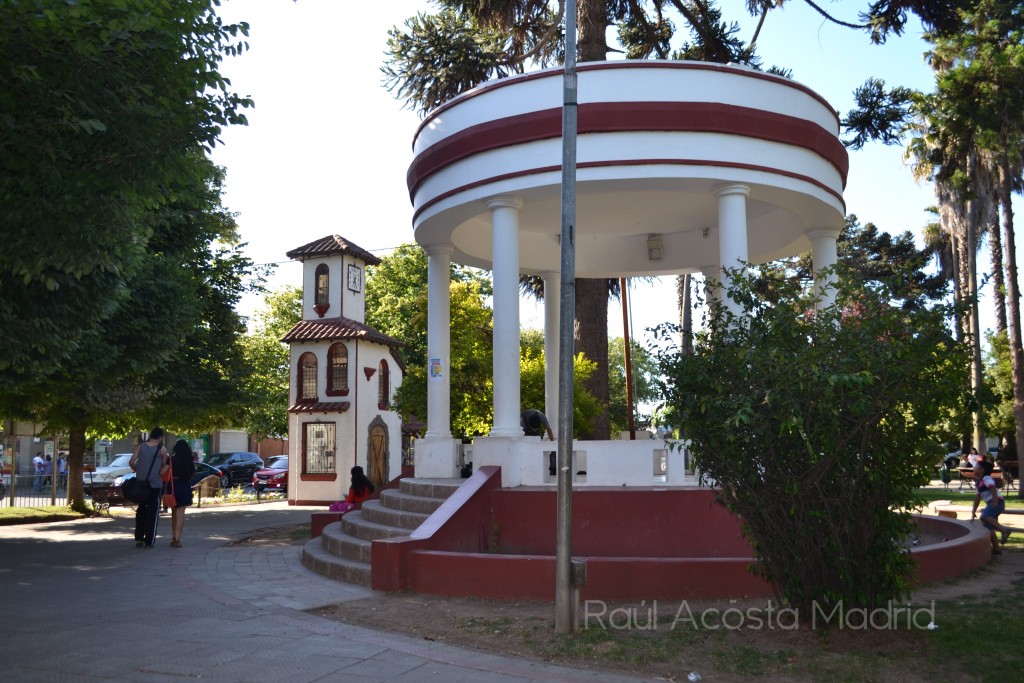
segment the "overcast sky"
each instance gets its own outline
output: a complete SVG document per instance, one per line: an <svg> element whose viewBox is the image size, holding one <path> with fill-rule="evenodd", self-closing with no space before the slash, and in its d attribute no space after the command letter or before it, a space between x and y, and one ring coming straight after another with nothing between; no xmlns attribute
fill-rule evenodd
<svg viewBox="0 0 1024 683"><path fill-rule="evenodd" d="M225 21L246 21L251 25L250 51L222 65L236 92L255 98L248 126L228 129L213 160L228 169L225 205L236 212L248 255L259 263L284 262L286 251L335 232L380 256L413 239L411 206L405 182L418 117L383 88L380 68L384 60L388 29L416 13L433 9L426 0L391 0L379 3L332 0L226 0L220 12ZM844 115L852 106L852 91L871 76L918 89L931 89L931 74L922 56L926 46L916 29L879 47L870 45L866 34L824 23L805 3L791 0L783 10L770 13L757 43L765 64L792 69L794 78L816 91ZM875 144L852 154L846 197L848 211L891 232L909 230L919 235L934 199L930 185L917 185L902 159L902 149ZM670 278L658 285L638 284L632 310L634 335L640 337L644 329L674 317L674 284ZM270 287L301 284L301 267L295 263L280 263ZM741 36L748 39L753 23L743 17L745 0L726 0L720 3L727 18L745 19ZM525 301L522 312L524 326L542 326L541 307ZM855 22L855 9L864 2L826 3L826 7ZM621 336L621 311L612 303L610 335ZM242 313L251 314L260 304L251 296L242 303Z"/></svg>

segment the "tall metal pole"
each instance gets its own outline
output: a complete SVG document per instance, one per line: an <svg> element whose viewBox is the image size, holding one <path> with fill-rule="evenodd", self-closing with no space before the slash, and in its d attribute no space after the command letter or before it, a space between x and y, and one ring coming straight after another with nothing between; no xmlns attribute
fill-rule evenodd
<svg viewBox="0 0 1024 683"><path fill-rule="evenodd" d="M571 632L575 626L573 592L571 581L572 525L572 487L574 330L575 308L575 250L577 117L578 113L576 60L577 0L565 0L565 65L563 83L561 210L560 312L558 398L559 413L558 420L556 555L555 630L561 633Z"/></svg>

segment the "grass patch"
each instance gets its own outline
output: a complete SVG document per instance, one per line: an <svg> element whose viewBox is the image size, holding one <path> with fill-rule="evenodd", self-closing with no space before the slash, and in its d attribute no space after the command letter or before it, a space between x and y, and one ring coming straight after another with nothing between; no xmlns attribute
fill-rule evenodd
<svg viewBox="0 0 1024 683"><path fill-rule="evenodd" d="M7 525L28 524L50 522L71 520L84 518L88 515L73 510L67 505L55 506L11 507L0 508L0 525Z"/></svg>
<svg viewBox="0 0 1024 683"><path fill-rule="evenodd" d="M211 496L203 496L201 506L227 504L252 503L258 502L255 492L249 493L244 492L244 487L240 486L236 486L230 489L217 491L215 495Z"/></svg>
<svg viewBox="0 0 1024 683"><path fill-rule="evenodd" d="M1007 672L1018 671L1023 661L1016 644L1024 641L1024 580L1019 580L988 596L975 596L934 603L935 630L928 630L917 616L910 626L905 616L894 625L876 629L834 625L830 631L806 629L697 628L666 622L664 605L655 628L641 618L638 628L616 628L592 624L575 634L553 633L553 618L525 618L464 616L455 620L457 630L500 644L501 651L527 653L548 661L658 676L668 680L684 680L691 670L705 677L726 676L756 680L821 681L857 683L868 681L975 681L1005 683ZM929 610L931 603L913 605L913 610Z"/></svg>

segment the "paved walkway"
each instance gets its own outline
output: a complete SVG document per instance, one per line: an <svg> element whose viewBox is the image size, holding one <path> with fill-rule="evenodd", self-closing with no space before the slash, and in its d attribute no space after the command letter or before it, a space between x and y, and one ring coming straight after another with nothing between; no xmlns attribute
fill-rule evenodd
<svg viewBox="0 0 1024 683"><path fill-rule="evenodd" d="M600 682L637 681L645 679L548 665L343 624L307 614L304 610L372 596L373 590L324 578L302 567L298 547L231 546L228 542L245 538L256 530L308 522L310 509L272 503L253 506L188 510L182 549L168 548L169 517L162 516L157 548L135 549L132 518L97 519L41 525L0 527L0 681L7 683L58 681L175 681L203 679L221 682L325 683L398 681L406 683L433 682L523 683L529 681Z"/></svg>

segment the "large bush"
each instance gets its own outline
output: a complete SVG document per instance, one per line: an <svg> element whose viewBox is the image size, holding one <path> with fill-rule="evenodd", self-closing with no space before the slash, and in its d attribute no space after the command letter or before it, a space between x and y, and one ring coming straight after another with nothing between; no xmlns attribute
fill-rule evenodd
<svg viewBox="0 0 1024 683"><path fill-rule="evenodd" d="M933 472L941 447L929 437L929 428L956 404L964 387L965 352L948 333L945 307L925 300L910 302L893 294L901 280L861 282L841 273L836 305L816 313L813 300L801 284L778 270L764 268L737 274L726 295L738 304L739 315L713 300L706 309L705 332L697 337L695 354L687 357L673 347L660 353L667 403L692 445L696 466L722 489L721 501L741 518L758 560L752 568L775 587L778 598L810 617L810 610L881 606L908 593L913 566L907 551L916 488Z"/></svg>

